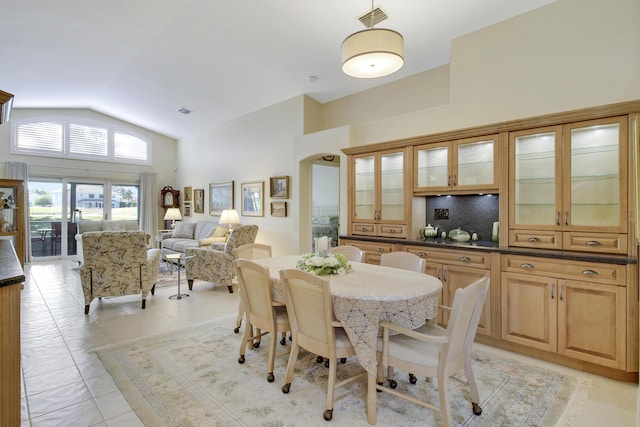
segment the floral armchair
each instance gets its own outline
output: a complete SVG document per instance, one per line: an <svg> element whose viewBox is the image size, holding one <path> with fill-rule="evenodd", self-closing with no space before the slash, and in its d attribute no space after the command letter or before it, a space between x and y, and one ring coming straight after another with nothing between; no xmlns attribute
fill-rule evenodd
<svg viewBox="0 0 640 427"><path fill-rule="evenodd" d="M118 296L136 294L142 294L142 310L146 304L146 296L150 291L153 296L159 272L160 260L160 249L147 249L146 241L147 237L144 231L99 231L83 233L83 240L84 263L80 269L81 282L84 293L85 305L85 314L88 314L91 301L97 297Z"/></svg>
<svg viewBox="0 0 640 427"><path fill-rule="evenodd" d="M193 281L197 279L227 286L230 293L233 293L232 280L235 274L233 263L233 250L238 247L250 243L254 243L258 230L258 226L254 225L247 225L245 226L237 226L230 234L222 250L217 250L214 245L209 248L190 248L186 249L186 257L185 268L189 289L191 290L193 286Z"/></svg>

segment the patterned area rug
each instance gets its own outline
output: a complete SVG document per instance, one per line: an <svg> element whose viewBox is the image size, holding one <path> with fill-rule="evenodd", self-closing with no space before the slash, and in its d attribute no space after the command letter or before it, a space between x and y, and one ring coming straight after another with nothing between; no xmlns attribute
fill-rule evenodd
<svg viewBox="0 0 640 427"><path fill-rule="evenodd" d="M322 416L324 405L328 370L316 362L316 356L301 350L290 392L286 395L281 392L287 362L289 343L285 348L278 343L274 383L266 381L266 362L269 336L264 337L259 349L247 351L245 365L237 364L240 335L232 332L233 318L216 321L127 343L96 350L101 360L145 426L329 426ZM457 381L449 380L454 423L465 426L554 426L561 417L566 420L565 410L568 404L575 410L586 400L589 382L479 351L474 351L473 364L484 413L479 417L472 415L468 389ZM378 426L435 426L441 423L440 416L430 410L384 393L378 393ZM366 376L357 381L336 390L332 426L368 426L366 415ZM404 372L396 372L398 387L434 402L438 400L437 381L429 382L419 378L417 385L410 385ZM352 358L337 368L339 378L362 370L356 359Z"/></svg>

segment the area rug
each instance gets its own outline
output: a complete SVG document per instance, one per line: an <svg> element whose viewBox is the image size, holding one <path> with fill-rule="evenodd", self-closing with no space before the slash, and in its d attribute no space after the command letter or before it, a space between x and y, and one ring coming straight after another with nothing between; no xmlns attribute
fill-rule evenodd
<svg viewBox="0 0 640 427"><path fill-rule="evenodd" d="M246 362L241 365L237 362L241 335L231 331L235 318L227 318L200 325L96 350L100 359L134 410L145 426L258 426L269 427L306 426L368 426L366 415L366 377L336 390L333 419L329 425L322 417L324 406L328 371L322 363L318 364L314 355L301 350L289 395L281 392L290 345L277 345L279 354L276 358L275 382L268 383L266 369L269 337L264 337L260 348L246 352ZM589 384L586 380L560 374L480 351L473 351L473 365L483 410L481 417L472 415L467 386L450 379L452 415L457 426L554 426L560 418L567 419L564 413L570 400L573 411L585 399ZM378 393L378 426L441 426L440 414L384 393ZM429 382L420 377L416 385L410 385L405 373L397 372L398 388L434 402L438 401L437 379ZM355 358L350 358L347 363L338 365L339 378L363 371Z"/></svg>

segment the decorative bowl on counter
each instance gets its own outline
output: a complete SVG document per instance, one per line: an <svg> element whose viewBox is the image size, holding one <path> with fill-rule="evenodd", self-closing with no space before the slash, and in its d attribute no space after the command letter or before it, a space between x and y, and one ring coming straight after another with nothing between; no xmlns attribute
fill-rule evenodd
<svg viewBox="0 0 640 427"><path fill-rule="evenodd" d="M469 241L471 238L470 234L466 231L462 230L461 228L457 228L450 231L448 237L454 241L463 242Z"/></svg>

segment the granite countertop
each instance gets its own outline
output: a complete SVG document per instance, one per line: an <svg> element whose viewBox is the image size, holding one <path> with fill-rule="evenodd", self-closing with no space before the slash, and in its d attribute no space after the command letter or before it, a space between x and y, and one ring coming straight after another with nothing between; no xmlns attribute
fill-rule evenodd
<svg viewBox="0 0 640 427"><path fill-rule="evenodd" d="M491 241L475 241L459 242L449 239L434 238L420 239L399 239L378 237L351 235L341 235L340 238L363 241L421 246L438 248L471 250L495 252L506 254L513 254L538 257L552 257L557 259L605 263L621 265L634 264L638 264L638 259L629 257L622 255L588 253L582 252L528 248L500 247L499 244Z"/></svg>
<svg viewBox="0 0 640 427"><path fill-rule="evenodd" d="M24 271L17 257L11 241L7 240L0 240L0 287L23 283L25 280Z"/></svg>

